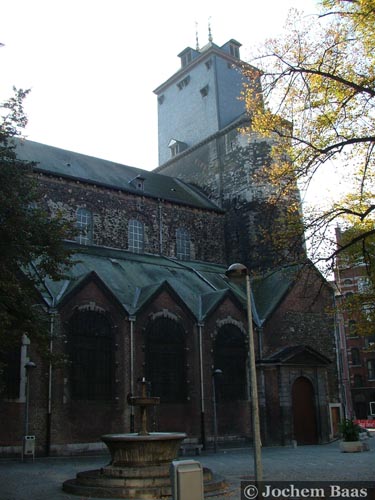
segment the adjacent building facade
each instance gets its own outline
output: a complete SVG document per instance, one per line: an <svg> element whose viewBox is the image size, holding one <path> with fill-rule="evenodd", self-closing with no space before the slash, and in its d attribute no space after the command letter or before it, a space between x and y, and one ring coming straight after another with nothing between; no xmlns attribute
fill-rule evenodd
<svg viewBox="0 0 375 500"><path fill-rule="evenodd" d="M335 273L335 280L338 292L337 300L340 311L339 326L344 333L343 339L344 347L343 351L344 377L344 384L347 397L347 413L349 417L353 416L359 420L375 419L375 335L369 336L359 336L356 327L357 321L356 314L350 312L350 308L345 307L345 303L354 295L364 293L369 285L365 264L348 262L344 255L337 258ZM341 242L342 232L337 227L336 234L338 246Z"/></svg>

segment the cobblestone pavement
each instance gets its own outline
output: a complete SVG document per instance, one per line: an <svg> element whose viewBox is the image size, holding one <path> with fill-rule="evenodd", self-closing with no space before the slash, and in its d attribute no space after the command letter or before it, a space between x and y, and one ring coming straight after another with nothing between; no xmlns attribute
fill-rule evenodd
<svg viewBox="0 0 375 500"><path fill-rule="evenodd" d="M265 480L293 480L342 481L346 480L362 482L367 481L375 482L375 438L369 439L370 451L359 453L340 453L338 441L325 445L292 447L269 447L262 449L262 460ZM108 463L108 455L90 457L37 458L34 462L28 458L26 463L16 459L0 459L0 500L86 500L87 497L66 494L61 487L63 481L74 478L77 472L99 468ZM228 493L220 497L214 497L218 500L240 499L240 481L253 478L253 451L250 447L240 449L219 449L217 453L204 453L198 457L185 456L180 459L196 459L217 474L225 478L230 486Z"/></svg>

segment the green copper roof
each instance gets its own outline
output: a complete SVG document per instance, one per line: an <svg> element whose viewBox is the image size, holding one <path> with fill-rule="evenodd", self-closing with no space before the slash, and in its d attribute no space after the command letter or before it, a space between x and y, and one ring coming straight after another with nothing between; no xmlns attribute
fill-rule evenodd
<svg viewBox="0 0 375 500"><path fill-rule="evenodd" d="M22 160L36 162L35 170L48 174L103 186L118 190L123 190L133 194L165 200L180 204L222 212L220 208L206 197L202 192L178 179L149 171L65 150L31 141L22 141L16 140L17 157ZM137 178L141 178L143 189L137 188Z"/></svg>
<svg viewBox="0 0 375 500"><path fill-rule="evenodd" d="M41 287L41 291L48 305L58 306L85 281L94 277L110 292L127 314L135 315L163 289L167 289L186 306L197 321L204 321L226 297L230 297L246 308L246 294L245 287L230 282L225 276L226 266L201 262L182 262L161 256L144 254L136 254L126 251L93 246L81 246L70 242L69 245L75 249L74 264L67 274L67 279L57 282L46 280L46 287ZM295 280L296 268L290 268L274 272L264 278L252 281L252 312L254 324L261 326L273 312Z"/></svg>
<svg viewBox="0 0 375 500"><path fill-rule="evenodd" d="M257 314L259 315L259 321L262 325L273 312L285 296L295 281L298 273L301 269L301 266L296 265L271 271L267 276L254 280L252 284L252 289L254 294Z"/></svg>
<svg viewBox="0 0 375 500"><path fill-rule="evenodd" d="M116 299L123 309L130 315L134 315L161 290L167 288L184 303L196 320L202 321L210 311L218 305L223 299L228 294L243 302L242 298L224 277L225 267L217 265L181 262L168 258L154 255L136 254L124 251L98 247L87 247L69 244L78 250L74 255L74 264L68 272L68 279L58 282L46 280L46 288L41 290L48 304L57 306L88 278L97 277Z"/></svg>

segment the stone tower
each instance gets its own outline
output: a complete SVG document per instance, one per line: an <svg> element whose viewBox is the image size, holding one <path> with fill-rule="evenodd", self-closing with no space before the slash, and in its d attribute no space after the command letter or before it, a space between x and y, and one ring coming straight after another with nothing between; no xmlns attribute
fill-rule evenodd
<svg viewBox="0 0 375 500"><path fill-rule="evenodd" d="M258 91L261 87L259 70L240 60L240 43L232 39L220 47L213 42L210 35L208 44L201 49L188 47L179 54L181 65L180 69L154 91L158 100L158 131L159 163L158 172L179 178L200 188L226 212L226 255L228 262L241 261L253 269L264 270L279 264L287 256L279 254L266 236L271 234L280 214L287 204L287 199L277 204L268 202L275 190L259 173L270 164L270 143L250 133L245 135L242 131L243 127L249 127L250 123L241 94L246 79L243 73L244 68L253 72L252 83ZM296 260L294 255L290 260Z"/></svg>

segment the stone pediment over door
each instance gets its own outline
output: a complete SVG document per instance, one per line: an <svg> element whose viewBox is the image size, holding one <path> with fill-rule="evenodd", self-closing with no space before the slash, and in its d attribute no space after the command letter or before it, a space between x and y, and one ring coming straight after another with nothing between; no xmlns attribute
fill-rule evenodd
<svg viewBox="0 0 375 500"><path fill-rule="evenodd" d="M300 345L295 346L289 346L282 349L264 360L268 363L276 364L289 365L320 366L330 364L331 360L314 349L308 346Z"/></svg>

